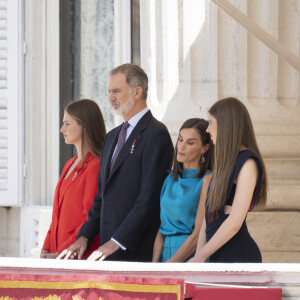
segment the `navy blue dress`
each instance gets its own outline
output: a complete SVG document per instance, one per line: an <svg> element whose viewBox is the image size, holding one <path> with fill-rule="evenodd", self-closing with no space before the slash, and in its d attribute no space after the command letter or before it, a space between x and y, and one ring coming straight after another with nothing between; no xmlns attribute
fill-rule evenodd
<svg viewBox="0 0 300 300"><path fill-rule="evenodd" d="M224 204L217 212L209 213L206 206L206 240L208 242L227 218L229 216L224 214L225 205L232 205L235 193L236 186L235 182L239 172L247 159L252 158L256 161L259 171L259 177L254 192L249 211L253 209L257 203L261 190L262 184L264 180L262 165L258 157L252 152L248 150L244 150L239 153L229 181L229 187L227 193L226 200ZM262 259L260 251L257 245L249 233L247 228L246 217L239 231L225 244L212 255L210 256L209 261L214 262L226 263L233 262L237 263L242 262L257 263L262 262Z"/></svg>

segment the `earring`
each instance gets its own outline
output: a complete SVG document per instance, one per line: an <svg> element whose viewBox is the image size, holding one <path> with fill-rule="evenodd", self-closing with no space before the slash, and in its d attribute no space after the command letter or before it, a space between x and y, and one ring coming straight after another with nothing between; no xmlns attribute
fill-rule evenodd
<svg viewBox="0 0 300 300"><path fill-rule="evenodd" d="M206 153L202 153L201 155L201 159L200 160L201 164L205 163L205 161L204 154Z"/></svg>

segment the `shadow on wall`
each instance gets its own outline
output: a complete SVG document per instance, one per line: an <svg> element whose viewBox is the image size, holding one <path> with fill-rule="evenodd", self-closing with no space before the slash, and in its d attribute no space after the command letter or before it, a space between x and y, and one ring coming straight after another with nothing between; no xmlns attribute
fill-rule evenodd
<svg viewBox="0 0 300 300"><path fill-rule="evenodd" d="M213 28L209 22L209 15L216 15L216 7L209 4L209 1L200 1L195 10L199 9L196 16L194 12L190 18L182 9L175 4L171 8L177 12L166 12L163 10L171 7L162 7L162 12L156 11L156 31L157 37L154 42L147 39L147 43L155 43L155 45L147 45L151 52L145 53L151 57L145 57L150 64L146 70L149 76L149 89L148 106L152 110L153 114L167 126L174 142L176 140L179 128L186 119L194 117L199 117L207 119L207 110L218 98L217 44L217 31ZM177 30L168 27L171 26L176 26ZM152 53L161 53L161 55L152 55ZM175 14L175 18L169 16L173 13ZM192 21L197 18L197 22ZM198 13L201 10L202 14Z"/></svg>

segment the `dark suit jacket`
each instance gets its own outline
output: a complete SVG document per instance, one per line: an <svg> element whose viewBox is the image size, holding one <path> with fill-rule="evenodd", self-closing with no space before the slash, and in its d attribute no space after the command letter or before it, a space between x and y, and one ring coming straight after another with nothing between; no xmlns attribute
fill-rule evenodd
<svg viewBox="0 0 300 300"><path fill-rule="evenodd" d="M121 249L109 256L107 260L134 261L151 261L154 240L160 224L160 192L168 170L170 170L173 152L172 142L166 126L154 118L149 110L140 120L126 141L110 173L110 163L117 141L121 126L114 129L106 135L101 157L101 164L98 177L98 193L89 212L88 220L82 227L78 235L87 237L90 244L100 230L100 246L113 238L126 247L125 251ZM130 152L135 141L134 153Z"/></svg>

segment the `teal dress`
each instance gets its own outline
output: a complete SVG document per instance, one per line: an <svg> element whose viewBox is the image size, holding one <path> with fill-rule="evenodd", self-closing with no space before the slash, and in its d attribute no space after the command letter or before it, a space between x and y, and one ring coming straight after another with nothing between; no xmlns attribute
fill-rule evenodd
<svg viewBox="0 0 300 300"><path fill-rule="evenodd" d="M164 247L162 257L162 262L167 261L178 249L182 245L189 235L191 235L194 229L195 222L199 201L202 186L203 178L195 178L199 171L198 169L187 169L183 168L183 175L179 175L178 180L174 181L172 174L169 174L165 181L161 192L160 203L161 213L160 211L161 221L161 225L160 229L161 233L165 238ZM210 174L209 170L205 175Z"/></svg>

